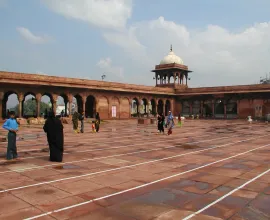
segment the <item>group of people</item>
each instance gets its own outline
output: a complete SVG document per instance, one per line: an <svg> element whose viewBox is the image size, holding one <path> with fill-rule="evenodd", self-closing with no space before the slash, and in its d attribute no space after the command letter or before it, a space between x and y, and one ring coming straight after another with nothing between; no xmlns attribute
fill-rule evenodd
<svg viewBox="0 0 270 220"><path fill-rule="evenodd" d="M171 111L169 111L169 114L166 121L165 122L165 117L163 113L159 114L158 114L157 118L158 124L157 122L158 126L158 131L159 133L163 133L164 135L164 128L165 126L168 130L167 135L171 135L172 134L172 130L175 124L174 122L174 118Z"/></svg>
<svg viewBox="0 0 270 220"><path fill-rule="evenodd" d="M62 162L63 158L64 146L64 131L63 133L64 128L62 122L59 118L56 117L52 110L47 115L47 119L43 127L44 132L47 134L47 139L49 147L50 153L50 161L55 162ZM6 120L3 126L8 132L8 142L6 159L9 161L16 160L18 157L16 144L18 128L19 128L19 124L15 117L15 111L11 111L9 114L9 119ZM84 133L84 113L80 114L76 112L75 117L73 114L73 127L76 132L78 129L78 120L82 121L81 122L81 132ZM99 113L96 113L96 119L97 120L93 121L95 124L94 128L97 133L99 131L100 119ZM93 124L92 127L93 129Z"/></svg>
<svg viewBox="0 0 270 220"><path fill-rule="evenodd" d="M80 115L77 111L75 111L72 117L73 127L74 132L77 133L84 133L84 124L85 114L83 111ZM100 122L101 121L100 118L99 114L97 111L94 122L93 120L92 123L92 132L99 132ZM79 130L79 121L81 122L81 126Z"/></svg>

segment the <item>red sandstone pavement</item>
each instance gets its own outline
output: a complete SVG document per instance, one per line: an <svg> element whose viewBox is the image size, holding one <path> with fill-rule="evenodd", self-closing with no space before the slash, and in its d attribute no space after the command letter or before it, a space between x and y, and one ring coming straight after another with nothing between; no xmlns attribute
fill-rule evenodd
<svg viewBox="0 0 270 220"><path fill-rule="evenodd" d="M194 120L185 122L184 126L174 128L172 136L156 135L156 127L152 125L145 126L136 124L134 120L128 121L111 121L101 125L101 133L90 133L90 124L86 124L86 130L84 134L73 134L71 125L65 125L65 153L63 163L52 163L48 161L48 156L46 138L40 126L20 127L19 138L17 145L21 160L13 163L6 163L5 158L6 142L0 142L0 219L76 219L99 220L103 219L128 220L144 220L148 219L163 220L188 219L210 220L227 219L239 220L244 219L261 220L270 219L270 127L266 124L255 123L250 125L245 121ZM0 138L4 135L6 131L0 130Z"/></svg>

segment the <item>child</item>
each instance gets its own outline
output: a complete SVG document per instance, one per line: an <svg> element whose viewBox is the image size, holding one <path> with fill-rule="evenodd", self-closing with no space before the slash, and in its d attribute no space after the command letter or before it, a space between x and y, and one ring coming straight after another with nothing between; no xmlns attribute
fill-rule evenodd
<svg viewBox="0 0 270 220"><path fill-rule="evenodd" d="M17 153L16 140L16 136L18 129L18 124L15 117L15 112L13 111L11 111L9 115L11 117L4 123L3 128L9 131L8 134L8 141L7 152L6 159L9 160L15 159L18 157Z"/></svg>
<svg viewBox="0 0 270 220"><path fill-rule="evenodd" d="M92 121L92 132L95 133L96 132L95 125L95 121Z"/></svg>

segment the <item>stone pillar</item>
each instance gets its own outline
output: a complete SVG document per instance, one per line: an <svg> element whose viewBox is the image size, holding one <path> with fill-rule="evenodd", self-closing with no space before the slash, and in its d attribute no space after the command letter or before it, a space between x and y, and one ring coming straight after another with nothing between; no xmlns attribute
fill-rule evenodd
<svg viewBox="0 0 270 220"><path fill-rule="evenodd" d="M190 112L189 112L191 116L193 113L192 102L189 102Z"/></svg>
<svg viewBox="0 0 270 220"><path fill-rule="evenodd" d="M22 110L23 112L23 105L24 95L23 94L19 94L18 97L19 104L18 107L18 114L19 118L22 118L23 114Z"/></svg>
<svg viewBox="0 0 270 220"><path fill-rule="evenodd" d="M3 107L4 93L2 92L0 92L0 119L3 118Z"/></svg>
<svg viewBox="0 0 270 220"><path fill-rule="evenodd" d="M56 100L54 99L51 101L53 102L52 105L54 115L56 115L57 102L57 98Z"/></svg>
<svg viewBox="0 0 270 220"><path fill-rule="evenodd" d="M211 117L215 118L215 101L213 99L212 104L212 114L213 116Z"/></svg>
<svg viewBox="0 0 270 220"><path fill-rule="evenodd" d="M163 101L163 113L165 117L166 115L165 116L166 111L166 102Z"/></svg>
<svg viewBox="0 0 270 220"><path fill-rule="evenodd" d="M170 84L170 74L167 74L168 80L168 84Z"/></svg>
<svg viewBox="0 0 270 220"><path fill-rule="evenodd" d="M224 102L224 119L227 119L227 104L228 103Z"/></svg>
<svg viewBox="0 0 270 220"><path fill-rule="evenodd" d="M200 104L200 109L201 117L203 117L203 101L201 101Z"/></svg>
<svg viewBox="0 0 270 220"><path fill-rule="evenodd" d="M41 94L37 94L36 97L36 116L39 117L40 117L40 112L41 98L42 97Z"/></svg>
<svg viewBox="0 0 270 220"><path fill-rule="evenodd" d="M86 101L87 97L82 97L82 111L85 112L86 106ZM81 113L81 112L80 111L80 113Z"/></svg>
<svg viewBox="0 0 270 220"><path fill-rule="evenodd" d="M187 84L188 79L188 74L186 72L186 86L188 83Z"/></svg>
<svg viewBox="0 0 270 220"><path fill-rule="evenodd" d="M156 78L156 86L158 83L158 74L157 73L155 74Z"/></svg>

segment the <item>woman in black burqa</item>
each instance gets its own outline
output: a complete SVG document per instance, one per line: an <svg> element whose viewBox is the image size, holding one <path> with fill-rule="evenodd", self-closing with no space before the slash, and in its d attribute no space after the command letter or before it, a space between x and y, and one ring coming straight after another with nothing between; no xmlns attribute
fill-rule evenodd
<svg viewBox="0 0 270 220"><path fill-rule="evenodd" d="M97 111L96 116L95 118L96 120L95 124L96 122L95 126L96 132L99 132L100 126L100 120L101 122L99 114Z"/></svg>
<svg viewBox="0 0 270 220"><path fill-rule="evenodd" d="M55 162L62 162L63 156L64 146L63 148L64 143L63 126L61 121L57 118L55 116L53 112L49 112L48 117L43 128L44 132L48 133L47 134L47 138L50 150L50 161Z"/></svg>

